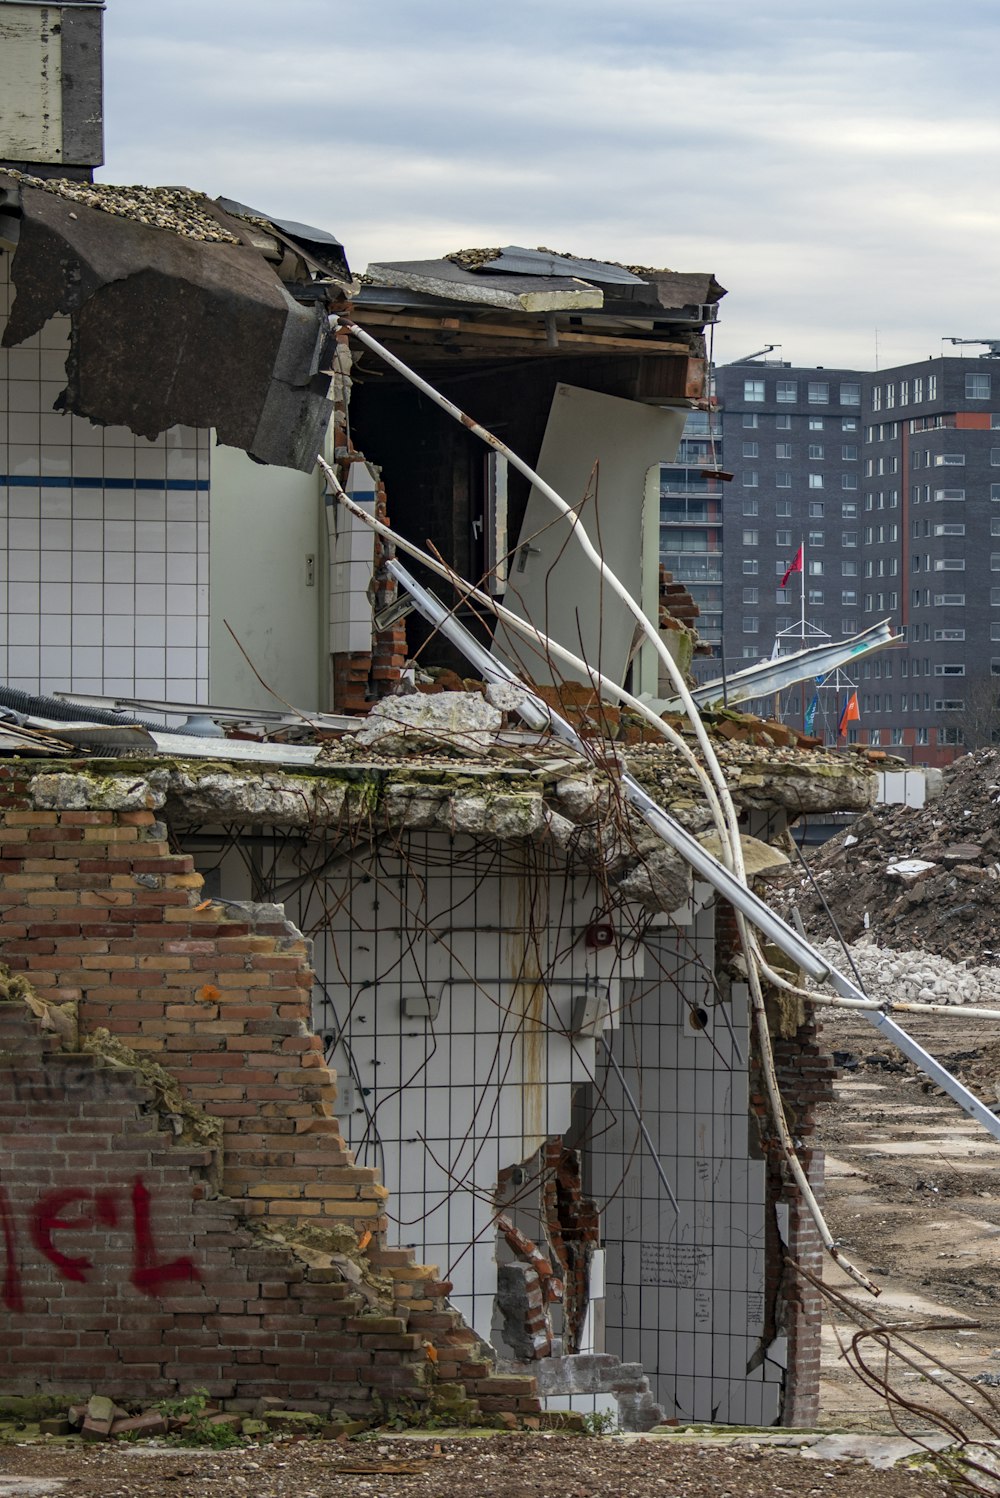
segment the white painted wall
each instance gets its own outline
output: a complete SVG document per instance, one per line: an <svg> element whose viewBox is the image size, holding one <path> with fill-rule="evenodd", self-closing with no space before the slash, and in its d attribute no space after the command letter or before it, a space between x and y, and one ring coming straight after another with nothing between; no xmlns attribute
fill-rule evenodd
<svg viewBox="0 0 1000 1498"><path fill-rule="evenodd" d="M257 464L238 449L216 445L212 450L212 480L210 700L217 705L277 708L282 705L262 686L226 626L227 621L261 677L282 698L307 712L326 709L326 551L324 506L318 476Z"/></svg>
<svg viewBox="0 0 1000 1498"><path fill-rule="evenodd" d="M556 388L537 467L540 474L572 506L580 503L591 487L596 489L579 512L591 538L613 570L656 621L656 579L659 557L658 508L659 463L673 459L683 429L685 412L650 406L561 384ZM602 583L600 575L570 534L569 524L536 489L532 489L519 537L519 550L511 560L506 606L619 682L624 681L635 625L631 616ZM511 640L502 626L497 629L495 650L516 668L523 662L538 682L552 682L553 674L540 656L526 660L523 644ZM644 514L655 495L655 509L644 522ZM594 462L599 462L598 474L592 484ZM559 679L572 673L560 669ZM655 486L648 475L655 469Z"/></svg>

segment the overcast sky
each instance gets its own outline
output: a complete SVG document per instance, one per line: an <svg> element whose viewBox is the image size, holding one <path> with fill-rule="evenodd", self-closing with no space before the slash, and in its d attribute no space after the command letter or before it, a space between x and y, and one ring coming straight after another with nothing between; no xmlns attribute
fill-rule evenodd
<svg viewBox="0 0 1000 1498"><path fill-rule="evenodd" d="M893 364L947 351L942 335L998 336L999 0L968 0L947 6L922 0L584 0L106 0L106 180L184 184L330 229L344 242L354 270L376 260L433 256L470 245L538 244L583 255L714 273L728 289L715 348L721 363L775 342L790 362L873 368Z"/></svg>

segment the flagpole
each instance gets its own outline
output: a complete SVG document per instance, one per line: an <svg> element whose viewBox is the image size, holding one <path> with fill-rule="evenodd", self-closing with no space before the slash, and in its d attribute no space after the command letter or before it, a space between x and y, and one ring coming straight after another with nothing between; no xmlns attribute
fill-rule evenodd
<svg viewBox="0 0 1000 1498"><path fill-rule="evenodd" d="M804 652L806 646L805 617L806 583L806 563L804 547L804 537L800 541L799 553L801 560L800 585L800 619L801 647ZM805 687L804 681L800 686L802 717L802 727L804 734L806 731L806 710Z"/></svg>

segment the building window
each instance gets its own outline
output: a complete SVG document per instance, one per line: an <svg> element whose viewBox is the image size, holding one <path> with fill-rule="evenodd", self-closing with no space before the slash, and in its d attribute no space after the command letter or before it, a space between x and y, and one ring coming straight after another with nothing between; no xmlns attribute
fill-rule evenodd
<svg viewBox="0 0 1000 1498"><path fill-rule="evenodd" d="M778 498L775 503L775 512L776 518L791 518L791 500Z"/></svg>
<svg viewBox="0 0 1000 1498"><path fill-rule="evenodd" d="M759 591L757 587L744 587L742 591L742 600L744 604L757 604Z"/></svg>
<svg viewBox="0 0 1000 1498"><path fill-rule="evenodd" d="M759 480L759 476L757 470L745 470L742 475L742 483L744 487L754 488L758 486Z"/></svg>
<svg viewBox="0 0 1000 1498"><path fill-rule="evenodd" d="M965 607L965 593L934 594L934 605L947 607L949 606L960 607ZM990 591L994 593L1000 594L1000 589Z"/></svg>
<svg viewBox="0 0 1000 1498"><path fill-rule="evenodd" d="M824 514L824 501L810 501L808 505L808 514L811 519L822 518Z"/></svg>
<svg viewBox="0 0 1000 1498"><path fill-rule="evenodd" d="M759 534L757 529L744 529L742 533L742 541L744 546L757 546Z"/></svg>
<svg viewBox="0 0 1000 1498"><path fill-rule="evenodd" d="M795 403L797 400L797 381L791 380L777 380L776 397L777 403L782 404Z"/></svg>
<svg viewBox="0 0 1000 1498"><path fill-rule="evenodd" d="M858 543L858 531L851 530L842 532L841 537L841 543L843 547L857 547Z"/></svg>
<svg viewBox="0 0 1000 1498"><path fill-rule="evenodd" d="M961 558L940 558L934 561L934 571L965 571L965 560ZM1000 554L991 554L991 570L1000 571Z"/></svg>
<svg viewBox="0 0 1000 1498"><path fill-rule="evenodd" d="M765 400L765 382L762 380L757 380L750 379L744 381L744 400L748 402L761 403Z"/></svg>
<svg viewBox="0 0 1000 1498"><path fill-rule="evenodd" d="M811 404L829 404L829 383L824 381L810 381L808 384L808 402Z"/></svg>
<svg viewBox="0 0 1000 1498"><path fill-rule="evenodd" d="M782 588L775 589L775 603L778 605L786 605L789 600L789 590Z"/></svg>
<svg viewBox="0 0 1000 1498"><path fill-rule="evenodd" d="M881 386L876 385L872 387L872 410L875 412L880 411L882 407L882 390Z"/></svg>
<svg viewBox="0 0 1000 1498"><path fill-rule="evenodd" d="M919 376L913 378L913 399L915 404L919 404L923 402L923 377Z"/></svg>
<svg viewBox="0 0 1000 1498"><path fill-rule="evenodd" d="M809 560L807 566L808 576L822 576L824 572L824 562L815 560Z"/></svg>
<svg viewBox="0 0 1000 1498"><path fill-rule="evenodd" d="M965 628L945 628L934 630L934 637L935 641L965 641ZM991 628L991 638L1000 638L1000 625L992 625ZM995 629L999 632L995 637L992 632Z"/></svg>
<svg viewBox="0 0 1000 1498"><path fill-rule="evenodd" d="M967 373L965 377L965 396L967 400L986 400L990 398L991 390L991 379L989 373Z"/></svg>
<svg viewBox="0 0 1000 1498"><path fill-rule="evenodd" d="M824 532L818 530L808 531L808 545L811 547L822 547L824 544Z"/></svg>
<svg viewBox="0 0 1000 1498"><path fill-rule="evenodd" d="M899 402L900 406L905 406L909 404L909 381L904 379L900 381L899 392Z"/></svg>
<svg viewBox="0 0 1000 1498"><path fill-rule="evenodd" d="M842 445L842 461L858 461L859 451L857 445L851 444Z"/></svg>
<svg viewBox="0 0 1000 1498"><path fill-rule="evenodd" d="M824 418L820 416L810 416L808 419L808 429L811 431L822 431L824 428Z"/></svg>
<svg viewBox="0 0 1000 1498"><path fill-rule="evenodd" d="M964 699L935 699L934 705L935 711L941 712L946 711L963 711L965 706Z"/></svg>
<svg viewBox="0 0 1000 1498"><path fill-rule="evenodd" d="M781 529L776 531L775 536L775 543L778 548L790 548L792 543L792 531L789 529Z"/></svg>
<svg viewBox="0 0 1000 1498"><path fill-rule="evenodd" d="M857 382L841 382L840 387L840 404L860 406L861 400L861 385Z"/></svg>
<svg viewBox="0 0 1000 1498"><path fill-rule="evenodd" d="M964 488L950 488L946 489L934 489L933 496L935 502L944 501L964 501L966 496Z"/></svg>
<svg viewBox="0 0 1000 1498"><path fill-rule="evenodd" d="M857 594L856 590L842 590L841 598L842 606L849 606L856 607L857 603Z"/></svg>
<svg viewBox="0 0 1000 1498"><path fill-rule="evenodd" d="M856 519L858 514L858 507L857 502L843 502L841 505L841 515L842 519Z"/></svg>
<svg viewBox="0 0 1000 1498"><path fill-rule="evenodd" d="M759 417L757 413L744 413L742 417L742 425L744 429L757 429L759 424Z"/></svg>
<svg viewBox="0 0 1000 1498"><path fill-rule="evenodd" d="M933 455L933 466L965 466L965 453L943 453ZM1000 448L991 449L991 465L1000 467Z"/></svg>
<svg viewBox="0 0 1000 1498"><path fill-rule="evenodd" d="M857 473L846 473L841 475L841 488L848 491L857 490L859 486L858 477Z"/></svg>
<svg viewBox="0 0 1000 1498"><path fill-rule="evenodd" d="M990 624L990 637L991 641L1000 642L1000 622L996 622Z"/></svg>
<svg viewBox="0 0 1000 1498"><path fill-rule="evenodd" d="M755 498L744 498L742 502L742 514L745 516L757 516L759 509L759 501Z"/></svg>
<svg viewBox="0 0 1000 1498"><path fill-rule="evenodd" d="M811 444L808 448L808 458L811 460L823 460L824 456L824 447L820 444Z"/></svg>
<svg viewBox="0 0 1000 1498"><path fill-rule="evenodd" d="M759 629L759 620L757 616L745 615L742 619L742 629L744 633L757 634Z"/></svg>
<svg viewBox="0 0 1000 1498"><path fill-rule="evenodd" d="M841 564L841 575L845 577L856 577L858 574L858 563L854 558L847 560L843 560Z"/></svg>
<svg viewBox="0 0 1000 1498"><path fill-rule="evenodd" d="M994 483L990 485L991 491L991 501L1000 502L1000 484Z"/></svg>
<svg viewBox="0 0 1000 1498"><path fill-rule="evenodd" d="M775 454L776 458L780 460L790 460L792 456L792 444L785 442L776 443Z"/></svg>
<svg viewBox="0 0 1000 1498"><path fill-rule="evenodd" d="M824 487L823 476L819 474L808 474L808 487L811 489L821 489Z"/></svg>
<svg viewBox="0 0 1000 1498"><path fill-rule="evenodd" d="M775 418L775 426L776 430L780 430L787 431L792 429L792 416L786 413L782 414L779 413Z"/></svg>
<svg viewBox="0 0 1000 1498"><path fill-rule="evenodd" d="M759 455L759 444L755 441L744 441L742 445L742 456L745 458L757 458Z"/></svg>
<svg viewBox="0 0 1000 1498"><path fill-rule="evenodd" d="M840 625L841 633L846 636L853 635L857 630L857 622L856 617L842 617Z"/></svg>
<svg viewBox="0 0 1000 1498"><path fill-rule="evenodd" d="M965 675L965 665L961 663L942 663L934 665L934 675L940 677L960 677Z"/></svg>
<svg viewBox="0 0 1000 1498"><path fill-rule="evenodd" d="M808 589L808 602L810 606L815 606L822 605L824 601L824 594L822 589Z"/></svg>
<svg viewBox="0 0 1000 1498"><path fill-rule="evenodd" d="M929 742L929 729L925 727L918 727L915 731L915 742L916 746L921 747L927 746Z"/></svg>
<svg viewBox="0 0 1000 1498"><path fill-rule="evenodd" d="M896 386L892 383L888 383L885 388L885 404L887 409L894 408L896 401Z"/></svg>
<svg viewBox="0 0 1000 1498"><path fill-rule="evenodd" d="M933 536L965 536L965 523L942 523L933 525ZM1000 520L991 521L991 534L1000 535Z"/></svg>
<svg viewBox="0 0 1000 1498"><path fill-rule="evenodd" d="M776 473L775 480L775 486L778 488L791 488L791 473L785 469Z"/></svg>
<svg viewBox="0 0 1000 1498"><path fill-rule="evenodd" d="M747 559L745 557L742 561L742 571L744 575L757 575L758 571L758 560L754 558Z"/></svg>

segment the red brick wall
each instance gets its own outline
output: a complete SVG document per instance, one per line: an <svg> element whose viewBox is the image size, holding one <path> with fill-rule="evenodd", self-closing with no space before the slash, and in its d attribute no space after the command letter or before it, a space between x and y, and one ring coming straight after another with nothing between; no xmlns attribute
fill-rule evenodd
<svg viewBox="0 0 1000 1498"><path fill-rule="evenodd" d="M206 1203L205 1161L147 1140L130 1160L138 1097L130 1096L110 1109L90 1098L86 1115L44 1145L51 1169L66 1169L89 1195L70 1215L110 1213L97 1199L106 1187L116 1193L116 1247L96 1250L121 1275L128 1252L126 1197L137 1176L164 1184L172 1245L210 1271L206 1301L186 1311L173 1301L201 1295L196 1280L171 1288L163 1331L174 1335L174 1316L189 1315L170 1357L144 1363L128 1389L135 1395L143 1379L208 1385L218 1396L258 1397L260 1378L239 1379L239 1364L268 1362L293 1396L371 1410L373 1390L425 1401L424 1376L458 1385L485 1409L537 1410L530 1379L510 1390L473 1357L478 1339L445 1304L447 1290L434 1266L415 1265L411 1251L386 1249L385 1190L373 1169L355 1166L331 1110L336 1085L310 1027L310 978L305 943L282 925L252 927L205 900L190 857L172 854L151 811L31 810L25 784L33 769L0 768L0 957L46 1000L77 1003L81 1035L101 1030L166 1067L189 1102L222 1122L222 1198ZM395 1284L393 1325L354 1324L337 1305L345 1293L329 1272L305 1271L285 1246L256 1246L249 1230L296 1226L347 1226L370 1238L370 1259ZM46 1255L33 1312L51 1336L80 1334L77 1324L63 1326L69 1295ZM18 1243L7 1250L8 1270L26 1244L35 1193L55 1178L20 1178L16 1163L0 1183L17 1194ZM46 1087L14 1094L19 1129L37 1139L50 1130ZM33 1338L24 1344L24 1379L51 1380L51 1353ZM127 1306L115 1313L144 1339L150 1308L130 1292ZM228 1258L204 1258L201 1236L210 1221L220 1222ZM106 1346L73 1389L105 1385ZM310 1301L308 1316L322 1316L322 1327L302 1330L299 1300ZM279 1267L267 1293L258 1269L271 1255ZM54 1105L61 1127L64 1096L56 1089ZM196 1332L204 1316L222 1318L205 1326L204 1342ZM79 1227L65 1234L77 1254ZM4 1005L6 1024L19 1008ZM71 1148L79 1132L89 1143Z"/></svg>

